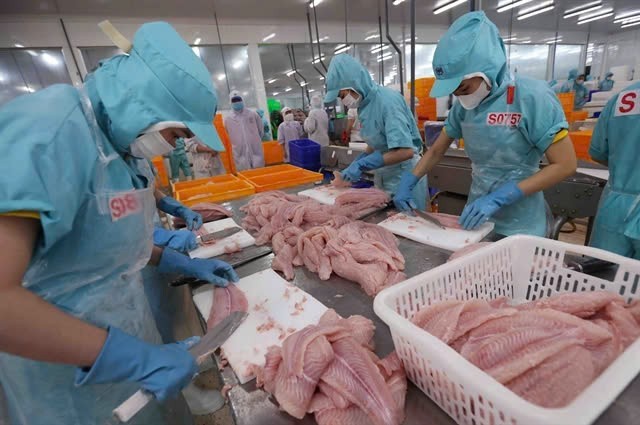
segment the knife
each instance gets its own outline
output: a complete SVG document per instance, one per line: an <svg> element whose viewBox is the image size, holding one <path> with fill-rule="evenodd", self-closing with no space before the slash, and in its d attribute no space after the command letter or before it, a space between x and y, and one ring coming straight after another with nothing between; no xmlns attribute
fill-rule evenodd
<svg viewBox="0 0 640 425"><path fill-rule="evenodd" d="M237 233L241 232L243 229L239 227L232 227L230 228L224 229L220 231L210 233L203 235L198 235L195 240L201 245L210 242L226 238Z"/></svg>
<svg viewBox="0 0 640 425"><path fill-rule="evenodd" d="M431 215L422 211L417 209L413 209L412 211L419 217L441 228L446 230L446 228L438 219Z"/></svg>
<svg viewBox="0 0 640 425"><path fill-rule="evenodd" d="M189 349L189 353L196 359L196 363L200 365L206 360L207 356L211 354L219 348L235 331L248 315L246 312L237 311L232 313L210 330L200 340L196 345ZM113 415L122 423L126 423L133 417L154 398L152 394L144 389L140 389L115 409L113 411Z"/></svg>

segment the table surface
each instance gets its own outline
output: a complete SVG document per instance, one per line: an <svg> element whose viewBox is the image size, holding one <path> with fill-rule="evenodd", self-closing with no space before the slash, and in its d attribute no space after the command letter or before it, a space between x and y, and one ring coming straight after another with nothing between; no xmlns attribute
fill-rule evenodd
<svg viewBox="0 0 640 425"><path fill-rule="evenodd" d="M376 353L381 357L390 353L394 348L389 329L373 312L373 298L366 295L357 284L334 275L327 281L321 281L316 274L309 271L304 267L296 267L295 278L292 283L312 295L329 308L333 308L343 316L358 314L373 320L376 327L375 338ZM224 383L232 386L229 396L229 402L236 425L270 425L315 424L313 417L309 414L302 420L296 419L279 410L277 405L264 391L256 389L254 380L243 385L239 385L233 372L229 366L220 371ZM404 425L421 425L427 423L431 425L452 425L456 423L429 398L409 382L405 408L406 417ZM622 425L640 423L640 378L638 376L594 424L600 425ZM400 243L399 247L406 259L405 272L409 277L414 276L446 262L450 252L418 243L404 238L399 238ZM241 278L271 267L273 253L241 266L236 269ZM251 198L243 198L223 204L233 209L235 219L239 224L244 214L238 210ZM377 223L388 217L385 210L365 218L366 222ZM303 185L286 191L292 193L313 187L315 185Z"/></svg>

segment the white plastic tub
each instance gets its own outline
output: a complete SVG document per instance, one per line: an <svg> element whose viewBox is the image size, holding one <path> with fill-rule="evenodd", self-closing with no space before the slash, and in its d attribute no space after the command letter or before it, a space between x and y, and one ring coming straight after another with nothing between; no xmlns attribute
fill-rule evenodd
<svg viewBox="0 0 640 425"><path fill-rule="evenodd" d="M601 250L530 236L512 236L382 291L374 301L374 311L390 328L396 350L403 361L409 379L433 400L459 424L480 425L506 424L513 425L586 425L592 423L615 399L640 371L640 340L635 342L568 406L558 409L542 408L524 400L465 359L443 342L411 323L409 319L421 308L444 300L493 299L505 296L517 304L566 292L604 290L622 295L627 302L640 298L640 261L633 260ZM613 282L564 268L565 253L581 254L619 264Z"/></svg>

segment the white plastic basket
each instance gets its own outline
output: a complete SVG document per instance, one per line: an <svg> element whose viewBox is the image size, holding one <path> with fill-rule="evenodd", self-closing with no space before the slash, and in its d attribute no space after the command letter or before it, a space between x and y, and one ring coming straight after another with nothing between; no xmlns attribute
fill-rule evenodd
<svg viewBox="0 0 640 425"><path fill-rule="evenodd" d="M633 260L602 250L535 237L518 235L510 237L414 277L381 292L374 301L374 311L390 328L397 353L402 359L409 379L433 400L459 424L480 425L508 424L513 425L586 425L592 423L615 399L640 371L640 340L635 342L568 406L558 409L542 408L524 400L465 359L442 341L411 323L409 319L422 307L445 300L493 299L505 296L517 303L548 297L559 293L604 290L622 295L627 302L640 298L640 261ZM617 264L618 268L613 282L564 268L565 253L582 254Z"/></svg>

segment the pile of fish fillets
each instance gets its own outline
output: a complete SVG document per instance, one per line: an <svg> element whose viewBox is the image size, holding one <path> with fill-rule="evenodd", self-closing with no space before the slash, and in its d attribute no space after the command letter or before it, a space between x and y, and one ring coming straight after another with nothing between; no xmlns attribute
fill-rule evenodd
<svg viewBox="0 0 640 425"><path fill-rule="evenodd" d="M361 316L354 316L344 319L332 310L328 310L317 325L308 326L288 337L281 347L272 346L267 353L265 367L257 369L257 385L274 396L282 409L295 418L302 419L307 413L313 414L319 425L362 425L366 424L383 425L400 425L404 418L404 409L407 384L405 373L401 362L394 352L382 360L374 354L372 340L375 328L371 321Z"/></svg>
<svg viewBox="0 0 640 425"><path fill-rule="evenodd" d="M591 292L563 294L510 307L505 298L495 300L445 301L434 304L417 312L412 319L413 323L449 345L469 361L523 398L542 407L555 408L566 406L577 396L631 344L640 336L640 302L626 303L621 296L607 292Z"/></svg>
<svg viewBox="0 0 640 425"><path fill-rule="evenodd" d="M243 220L243 228L255 233L257 246L271 242L276 255L272 264L273 269L282 272L288 280L294 278L294 266L305 266L324 280L329 279L332 273L360 284L368 295L375 295L383 289L405 279L404 268L405 260L398 248L398 241L392 233L377 225L354 220L366 211L386 205L389 201L388 195L378 189L357 189L347 191L337 197L335 205L325 205L310 199L275 191L257 195L242 209L247 215Z"/></svg>

